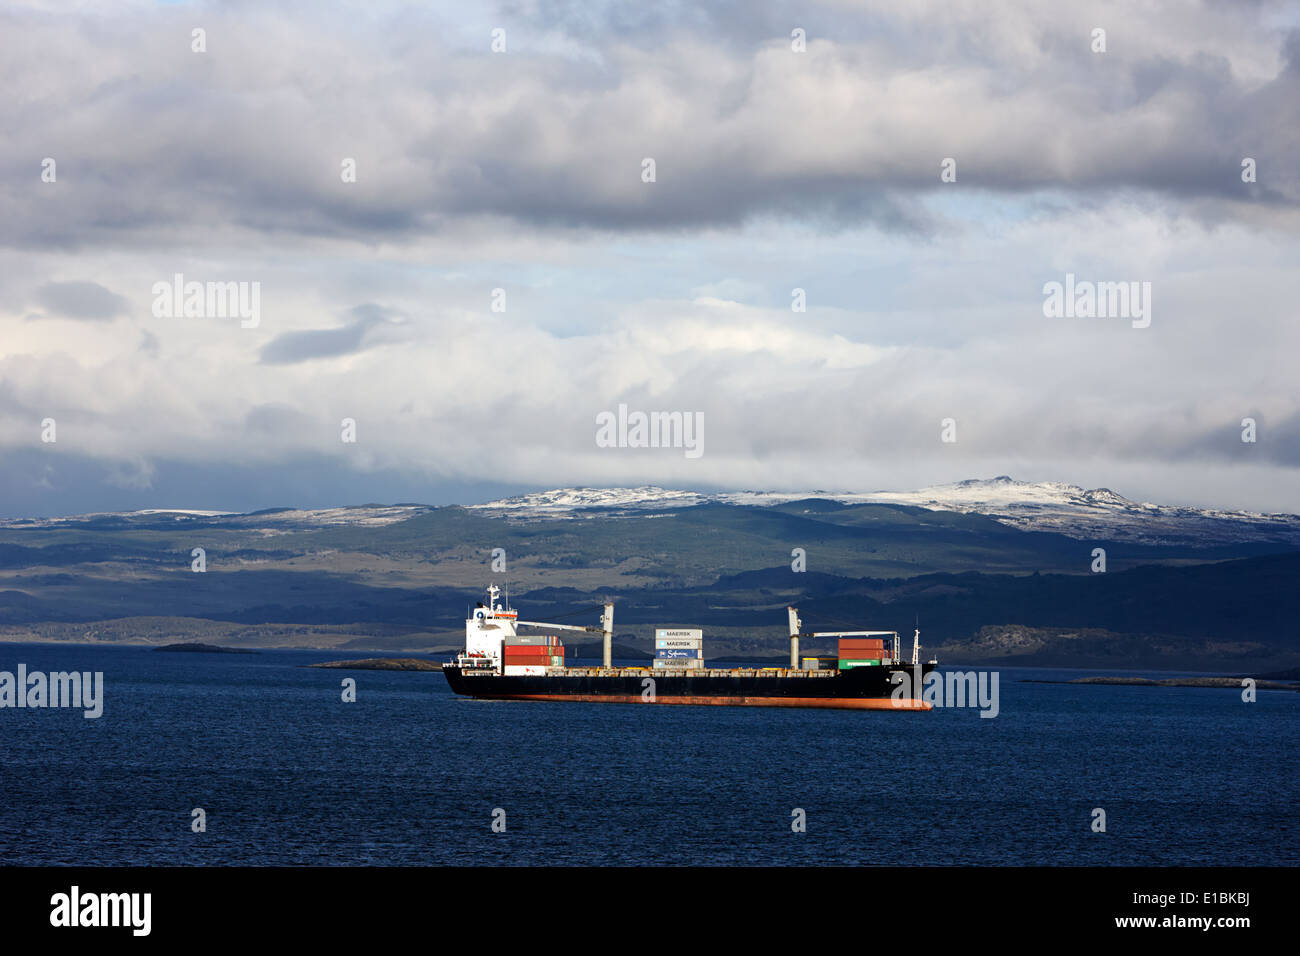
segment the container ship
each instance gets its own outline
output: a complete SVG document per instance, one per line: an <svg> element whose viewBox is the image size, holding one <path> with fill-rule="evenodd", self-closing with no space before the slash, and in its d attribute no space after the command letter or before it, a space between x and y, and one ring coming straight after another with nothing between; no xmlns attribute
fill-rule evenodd
<svg viewBox="0 0 1300 956"><path fill-rule="evenodd" d="M478 699L794 707L887 710L929 710L932 706L919 698L925 675L937 667L937 660L920 661L919 629L913 635L910 662L900 659L898 632L865 630L802 633L797 608L788 607L790 662L789 667L737 668L708 667L704 658L702 632L694 629L657 629L655 658L644 666L612 666L613 604L605 604L598 626L522 621L515 610L498 602L500 589L493 584L487 588L487 603L479 602L466 619L466 647L453 661L443 664L443 671L454 693ZM564 644L558 635L521 633L522 628L603 634L603 666L567 666ZM799 657L800 638L837 638L837 657Z"/></svg>

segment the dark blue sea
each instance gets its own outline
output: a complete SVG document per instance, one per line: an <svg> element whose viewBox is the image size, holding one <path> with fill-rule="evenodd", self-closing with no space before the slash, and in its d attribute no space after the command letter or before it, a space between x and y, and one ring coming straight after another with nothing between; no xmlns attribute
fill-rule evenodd
<svg viewBox="0 0 1300 956"><path fill-rule="evenodd" d="M441 673L319 670L303 665L360 653L266 650L254 655L177 654L132 647L0 644L0 670L104 671L104 716L85 720L80 710L0 709L0 864L308 864L692 864L1296 865L1300 860L1295 814L1300 795L1300 693L1264 690L1248 705L1236 690L1040 684L1025 679L1066 679L1095 672L1000 668L1000 715L984 720L974 708L912 713L472 701L452 696ZM341 680L357 679L357 702L341 702ZM207 832L191 832L191 810L205 809ZM792 809L806 811L807 832L791 832ZM1106 833L1091 831L1094 807L1106 812ZM490 829L496 808L505 810L506 833Z"/></svg>

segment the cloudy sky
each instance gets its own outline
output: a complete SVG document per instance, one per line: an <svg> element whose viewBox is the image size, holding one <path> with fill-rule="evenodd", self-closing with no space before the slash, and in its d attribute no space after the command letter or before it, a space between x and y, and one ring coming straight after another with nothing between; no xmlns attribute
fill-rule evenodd
<svg viewBox="0 0 1300 956"><path fill-rule="evenodd" d="M560 485L856 490L901 489L992 474L1071 482L1161 502L1300 513L1300 321L1300 5L1277 3L595 3L418 4L18 3L0 9L0 513L11 516L159 507L241 510L386 501L465 502ZM1081 281L1150 282L1150 327L1119 317L1045 318L1043 287L1072 273ZM704 450L598 447L595 416L618 408L703 414ZM155 284L186 281L259 284L258 324L230 315L157 314ZM1257 421L1257 442L1241 441L1245 417ZM342 441L342 419L356 421L356 442ZM956 442L940 440L946 418L956 420ZM955 161L955 182L940 181L944 159Z"/></svg>

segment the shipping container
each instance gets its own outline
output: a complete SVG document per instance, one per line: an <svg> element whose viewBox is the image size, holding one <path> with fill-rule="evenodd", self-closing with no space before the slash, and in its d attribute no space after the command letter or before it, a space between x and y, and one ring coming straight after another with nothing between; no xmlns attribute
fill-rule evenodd
<svg viewBox="0 0 1300 956"><path fill-rule="evenodd" d="M702 657L702 649L656 649L656 658L661 659L689 659Z"/></svg>
<svg viewBox="0 0 1300 956"><path fill-rule="evenodd" d="M682 648L689 649L702 647L702 640L679 638L672 638L668 639L657 639L654 646L658 649L671 649Z"/></svg>
<svg viewBox="0 0 1300 956"><path fill-rule="evenodd" d="M660 659L656 658L653 663L654 669L702 669L704 664L702 658L680 659Z"/></svg>
<svg viewBox="0 0 1300 956"><path fill-rule="evenodd" d="M554 646L563 644L559 637L552 635L515 635L504 638L505 646Z"/></svg>
<svg viewBox="0 0 1300 956"><path fill-rule="evenodd" d="M843 670L861 666L879 666L882 662L878 659L856 659L854 660L841 660L839 663L839 669Z"/></svg>
<svg viewBox="0 0 1300 956"><path fill-rule="evenodd" d="M507 665L503 667L504 676L541 676L546 674L547 667L540 665Z"/></svg>
<svg viewBox="0 0 1300 956"><path fill-rule="evenodd" d="M670 639L683 639L699 641L702 640L702 629L657 629L655 635L656 641Z"/></svg>

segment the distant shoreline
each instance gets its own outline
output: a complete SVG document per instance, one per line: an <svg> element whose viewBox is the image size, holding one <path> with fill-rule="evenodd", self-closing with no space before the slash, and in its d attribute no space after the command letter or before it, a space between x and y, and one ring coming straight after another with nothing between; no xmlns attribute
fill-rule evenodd
<svg viewBox="0 0 1300 956"><path fill-rule="evenodd" d="M412 658L368 658L370 659L342 660L312 663L304 666L313 668L397 671L416 671L420 672L441 671L442 667L441 662Z"/></svg>
<svg viewBox="0 0 1300 956"><path fill-rule="evenodd" d="M1274 680L1250 678L1242 676L1206 677L1156 679L1137 677L1105 676L1096 676L1067 680L1025 679L1019 682L1027 683L1077 685L1108 685L1154 687L1188 687L1241 689L1243 680L1254 680L1255 689L1300 691L1300 683L1288 683Z"/></svg>
<svg viewBox="0 0 1300 956"><path fill-rule="evenodd" d="M258 650L250 648L236 648L199 642L180 642L155 646L153 649L158 652L185 653L234 654L257 654Z"/></svg>

